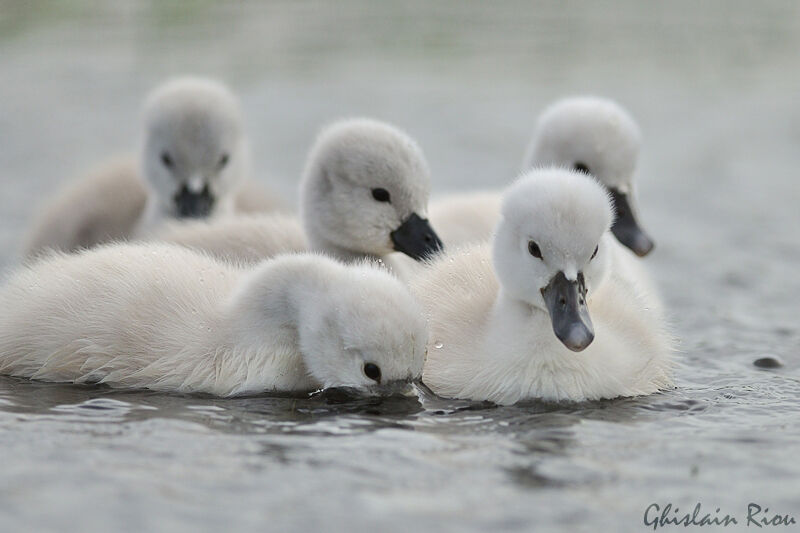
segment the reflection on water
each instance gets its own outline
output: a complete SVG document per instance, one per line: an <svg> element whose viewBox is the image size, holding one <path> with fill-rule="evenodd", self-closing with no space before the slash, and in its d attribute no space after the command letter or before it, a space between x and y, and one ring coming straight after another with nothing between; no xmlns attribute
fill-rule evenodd
<svg viewBox="0 0 800 533"><path fill-rule="evenodd" d="M145 91L169 73L194 72L222 77L241 94L254 150L256 176L293 199L303 159L319 125L344 115L371 115L397 123L420 141L433 169L433 192L500 186L514 178L536 113L554 97L581 91L618 98L640 120L645 141L638 177L643 222L659 244L647 262L664 291L682 356L677 389L649 397L567 405L532 403L510 407L438 399L427 393L354 398L328 393L311 396L220 399L38 383L0 377L0 524L3 530L122 531L273 530L418 531L637 530L646 507L654 501L692 508L697 503L740 515L749 500L800 517L797 496L800 444L800 330L796 314L800 293L800 216L796 173L800 128L799 92L800 4L789 2L523 2L322 2L17 2L0 0L0 217L0 264L12 266L22 232L35 208L64 179L108 155L136 147L138 105ZM782 368L757 368L752 362L769 356L783 361Z"/></svg>

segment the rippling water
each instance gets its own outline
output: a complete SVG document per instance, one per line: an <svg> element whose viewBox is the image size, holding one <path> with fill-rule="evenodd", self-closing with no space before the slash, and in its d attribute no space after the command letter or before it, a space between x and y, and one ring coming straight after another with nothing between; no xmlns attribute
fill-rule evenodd
<svg viewBox="0 0 800 533"><path fill-rule="evenodd" d="M800 518L800 324L800 217L797 166L800 141L800 5L791 2L549 3L409 2L394 4L363 2L190 3L58 2L26 3L0 0L0 262L9 269L32 210L60 181L108 155L134 148L138 104L146 90L170 73L193 72L223 77L242 95L253 142L258 177L292 200L306 149L320 123L345 115L364 114L395 122L420 140L432 166L435 192L502 185L514 177L537 112L558 95L591 92L618 98L639 119L646 138L639 172L642 220L659 245L647 262L663 290L683 356L676 390L649 397L567 406L532 404L503 408L412 396L344 401L340 397L219 399L45 384L0 377L0 525L3 530L278 530L413 531L644 530L643 513L650 503L729 513L743 523L749 501ZM752 364L764 355L781 358L784 367L767 371Z"/></svg>

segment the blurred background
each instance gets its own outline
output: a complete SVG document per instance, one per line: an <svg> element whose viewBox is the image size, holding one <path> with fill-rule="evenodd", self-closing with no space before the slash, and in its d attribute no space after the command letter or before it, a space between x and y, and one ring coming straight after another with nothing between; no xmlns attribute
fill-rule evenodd
<svg viewBox="0 0 800 533"><path fill-rule="evenodd" d="M0 234L3 251L16 247L20 228L53 187L109 156L136 148L139 106L148 90L171 75L187 73L215 76L229 83L243 100L254 150L256 177L275 187L292 202L306 152L320 124L347 115L368 115L394 122L420 141L432 167L435 191L500 185L515 177L537 113L553 99L567 94L590 93L612 97L630 109L643 128L645 142L639 175L645 223L660 209L681 210L680 196L693 188L710 199L706 215L713 218L717 203L726 201L716 188L745 186L761 201L758 184L766 173L794 171L787 159L794 155L800 133L798 55L800 48L800 6L795 2L730 1L647 3L628 0L605 2L483 2L407 0L400 2L345 1L227 2L201 1L0 1L0 147L3 223Z"/></svg>
<svg viewBox="0 0 800 533"><path fill-rule="evenodd" d="M796 514L800 420L798 416L800 221L798 174L800 138L800 2L779 0L576 1L271 1L0 1L0 266L12 266L24 230L37 206L61 184L107 158L136 149L139 108L146 92L172 74L201 74L225 80L242 99L253 150L255 178L279 191L292 205L307 150L321 124L346 116L367 115L395 123L420 141L432 168L434 193L503 186L516 176L538 112L557 97L586 93L615 98L638 119L645 138L638 173L641 220L658 245L647 262L668 303L683 359L676 393L541 417L523 409L485 411L448 418L430 412L398 419L367 415L298 422L283 403L280 429L272 409L246 403L193 401L160 396L114 396L105 426L94 406L96 394L63 390L40 402L46 388L3 381L0 397L0 446L16 466L4 473L0 511L11 509L22 525L48 507L40 525L64 524L55 513L75 513L101 528L114 508L130 527L160 523L215 527L258 524L266 517L282 516L284 526L346 525L350 529L408 530L411 519L438 529L526 529L529 524L628 530L639 526L645 506L655 500L728 506L727 512L740 512L753 497ZM785 368L772 372L755 369L751 361L766 354L783 359ZM85 487L89 500L70 487ZM52 484L66 466L64 482ZM280 431L298 431L288 441Z"/></svg>

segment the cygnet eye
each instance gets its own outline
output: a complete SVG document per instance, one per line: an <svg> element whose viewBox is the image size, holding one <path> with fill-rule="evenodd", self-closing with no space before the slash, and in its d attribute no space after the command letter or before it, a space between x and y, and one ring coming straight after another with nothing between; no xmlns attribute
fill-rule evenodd
<svg viewBox="0 0 800 533"><path fill-rule="evenodd" d="M174 165L174 162L172 158L169 154L169 153L165 151L166 152L162 152L160 158L165 167L172 169Z"/></svg>
<svg viewBox="0 0 800 533"><path fill-rule="evenodd" d="M528 243L528 250L531 255L537 258L542 259L542 256L541 251L537 243L531 240Z"/></svg>
<svg viewBox="0 0 800 533"><path fill-rule="evenodd" d="M374 199L380 202L385 202L390 203L390 194L386 189L382 188L375 188L371 191Z"/></svg>
<svg viewBox="0 0 800 533"><path fill-rule="evenodd" d="M581 172L587 174L591 174L589 168L585 163L581 162L576 162L574 165L574 169L579 172Z"/></svg>
<svg viewBox="0 0 800 533"><path fill-rule="evenodd" d="M594 259L597 254L599 249L599 245L597 245L593 253L590 258L590 260Z"/></svg>
<svg viewBox="0 0 800 533"><path fill-rule="evenodd" d="M379 384L381 381L381 370L376 364L368 362L364 364L363 370L366 376Z"/></svg>
<svg viewBox="0 0 800 533"><path fill-rule="evenodd" d="M223 153L220 158L220 159L218 163L218 167L221 169L225 167L229 161L229 154L225 153Z"/></svg>

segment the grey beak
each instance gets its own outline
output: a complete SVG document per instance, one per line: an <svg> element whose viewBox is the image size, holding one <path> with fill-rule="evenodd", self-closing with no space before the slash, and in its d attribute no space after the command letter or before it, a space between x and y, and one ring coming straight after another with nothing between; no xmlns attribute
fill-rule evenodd
<svg viewBox="0 0 800 533"><path fill-rule="evenodd" d="M593 326L586 303L586 290L583 274L579 272L577 281L569 281L563 272L558 272L541 291L549 312L554 332L558 339L569 349L576 352L581 351L590 345L594 338Z"/></svg>
<svg viewBox="0 0 800 533"><path fill-rule="evenodd" d="M210 215L215 199L211 193L207 184L204 187L201 192L191 192L185 183L177 194L173 198L175 204L177 216L181 218L204 218Z"/></svg>
<svg viewBox="0 0 800 533"><path fill-rule="evenodd" d="M414 212L394 231L390 235L396 251L404 253L413 259L419 261L426 259L434 255L443 249L443 244L430 225L427 219L423 219Z"/></svg>
<svg viewBox="0 0 800 533"><path fill-rule="evenodd" d="M611 230L620 243L632 250L638 256L643 257L653 250L655 244L639 225L633 214L627 195L615 189L609 189L612 196L616 213L616 218Z"/></svg>

